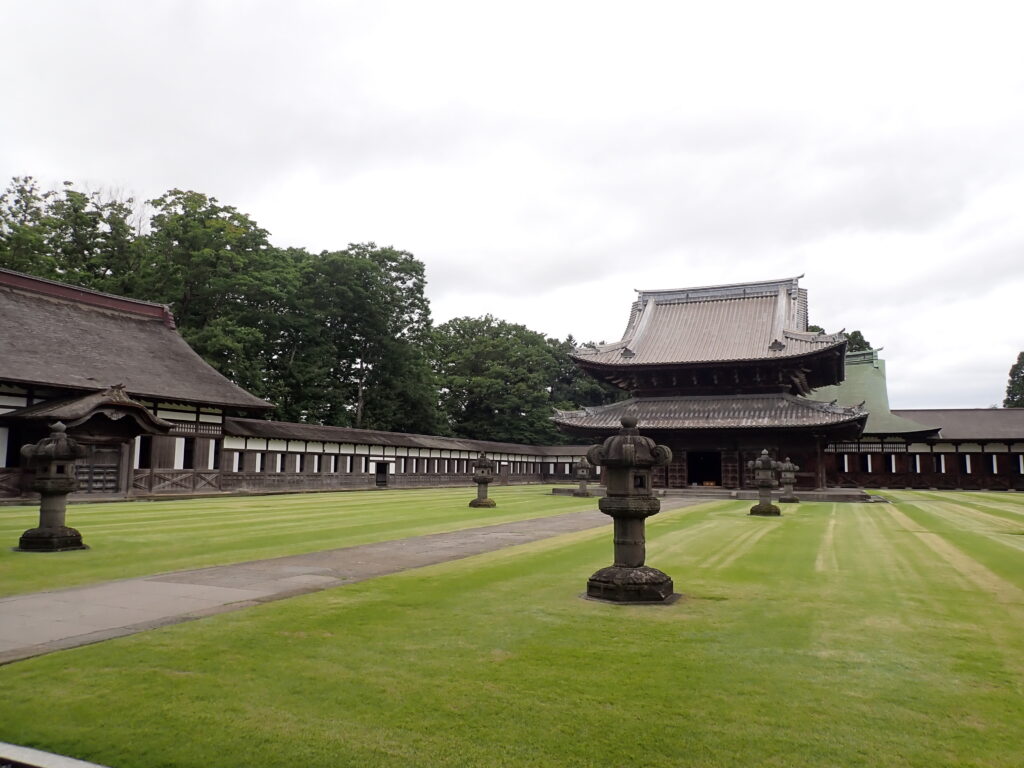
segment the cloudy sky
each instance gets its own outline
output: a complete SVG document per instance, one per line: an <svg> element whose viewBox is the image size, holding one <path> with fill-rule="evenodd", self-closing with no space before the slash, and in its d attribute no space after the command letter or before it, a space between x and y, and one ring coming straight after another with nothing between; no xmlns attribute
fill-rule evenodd
<svg viewBox="0 0 1024 768"><path fill-rule="evenodd" d="M631 2L229 2L0 0L0 61L3 67L0 115L0 181L29 173L49 185L65 180L151 199L170 188L196 189L250 214L279 244L322 250L368 240L409 250L426 263L434 319L490 313L549 335L607 342L621 337L634 289L672 288L805 275L812 322L831 330L859 328L886 358L893 407L984 407L1002 401L1009 368L1024 345L1024 6L1018 2Z"/></svg>

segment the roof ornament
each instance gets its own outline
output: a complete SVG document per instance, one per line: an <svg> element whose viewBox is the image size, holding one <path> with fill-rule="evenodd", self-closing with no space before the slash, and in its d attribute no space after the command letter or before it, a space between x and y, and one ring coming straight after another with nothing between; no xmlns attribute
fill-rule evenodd
<svg viewBox="0 0 1024 768"><path fill-rule="evenodd" d="M126 392L126 386L123 382L109 386L104 394L108 396L111 401L124 403L127 402L133 402Z"/></svg>
<svg viewBox="0 0 1024 768"><path fill-rule="evenodd" d="M621 356L627 358L631 358L635 356L635 352L628 348L629 347L624 347L621 353Z"/></svg>
<svg viewBox="0 0 1024 768"><path fill-rule="evenodd" d="M805 368L788 369L786 373L790 379L793 387L799 395L808 396L811 394L811 388L809 385L806 374L811 371Z"/></svg>
<svg viewBox="0 0 1024 768"><path fill-rule="evenodd" d="M769 350L775 352L782 351L787 346L783 342L776 338L769 346Z"/></svg>

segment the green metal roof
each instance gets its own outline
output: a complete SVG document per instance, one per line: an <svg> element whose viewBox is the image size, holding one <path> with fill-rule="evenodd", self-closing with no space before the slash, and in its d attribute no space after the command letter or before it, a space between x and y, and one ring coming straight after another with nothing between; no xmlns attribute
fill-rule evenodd
<svg viewBox="0 0 1024 768"><path fill-rule="evenodd" d="M864 435L923 437L939 430L939 426L930 426L893 414L889 406L884 360L878 358L877 349L847 353L845 361L846 378L841 384L823 387L814 390L812 396L815 400L836 401L838 405L853 406L863 403L869 414Z"/></svg>

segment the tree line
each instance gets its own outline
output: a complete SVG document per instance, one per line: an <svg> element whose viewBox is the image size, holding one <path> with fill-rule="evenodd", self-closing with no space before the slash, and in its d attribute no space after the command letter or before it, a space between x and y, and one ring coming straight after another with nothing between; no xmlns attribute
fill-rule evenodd
<svg viewBox="0 0 1024 768"><path fill-rule="evenodd" d="M576 344L571 336L561 341L491 316L457 318L436 326L431 319L424 264L407 251L366 242L320 253L272 245L269 233L244 213L202 193L175 189L142 204L131 198L81 190L68 181L57 190L45 190L31 177L14 177L0 196L0 266L105 292L170 305L182 336L207 362L237 384L277 405L274 417L281 420L533 444L566 442L548 418L554 409L611 403L625 395L582 374L568 356Z"/></svg>

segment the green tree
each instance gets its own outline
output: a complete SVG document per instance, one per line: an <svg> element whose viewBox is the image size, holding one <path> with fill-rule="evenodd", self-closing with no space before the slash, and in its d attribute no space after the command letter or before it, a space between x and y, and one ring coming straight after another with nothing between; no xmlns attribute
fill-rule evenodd
<svg viewBox="0 0 1024 768"><path fill-rule="evenodd" d="M854 330L847 334L848 338L848 351L851 352L864 351L872 349L871 343L867 341L859 330Z"/></svg>
<svg viewBox="0 0 1024 768"><path fill-rule="evenodd" d="M1010 368L1008 381L1006 389L1006 396L1003 402L1003 407L1010 408L1024 408L1024 352L1020 352L1016 361Z"/></svg>
<svg viewBox="0 0 1024 768"><path fill-rule="evenodd" d="M435 367L441 383L441 404L454 434L463 437L530 444L544 444L559 441L559 436L550 420L552 414L551 385L556 376L556 362L547 338L521 325L512 324L487 315L479 318L459 317L439 326L435 335Z"/></svg>
<svg viewBox="0 0 1024 768"><path fill-rule="evenodd" d="M87 193L77 190L71 182L64 182L60 190L41 191L33 177L15 177L0 198L0 265L39 276L118 294L134 295L134 281L140 265L144 240L138 238L130 221L138 215L132 197L125 200L109 198L97 192Z"/></svg>
<svg viewBox="0 0 1024 768"><path fill-rule="evenodd" d="M563 342L557 339L547 339L554 358L554 377L551 387L551 402L558 409L575 409L584 406L597 406L613 403L628 398L628 392L598 380L582 371L571 358L570 354L578 347L574 339L570 334ZM590 342L580 346L594 346Z"/></svg>
<svg viewBox="0 0 1024 768"><path fill-rule="evenodd" d="M54 279L59 278L56 259L49 249L52 227L48 208L54 193L50 191L41 191L35 179L29 176L14 177L0 196L0 266L41 277Z"/></svg>
<svg viewBox="0 0 1024 768"><path fill-rule="evenodd" d="M242 386L262 396L268 390L264 374L267 355L275 353L275 340L267 326L289 307L288 294L296 289L297 265L288 253L270 247L268 233L247 216L207 195L192 191L173 190L150 202L154 210L134 292L149 300L170 304L181 332L193 348L218 370Z"/></svg>
<svg viewBox="0 0 1024 768"><path fill-rule="evenodd" d="M424 265L407 252L368 243L354 244L344 251L326 252L310 258L303 273L302 315L312 320L299 361L298 374L319 380L319 393L306 402L306 418L324 423L396 431L443 433L445 429L438 406L437 386L425 352L431 331L429 303L425 296Z"/></svg>
<svg viewBox="0 0 1024 768"><path fill-rule="evenodd" d="M132 197L126 200L106 199L100 192L86 193L75 189L71 182L64 182L62 191L49 198L48 212L49 216L48 251L56 260L61 279L86 287L121 294L133 294L134 282L141 263L145 240L136 238L130 220L134 213Z"/></svg>

